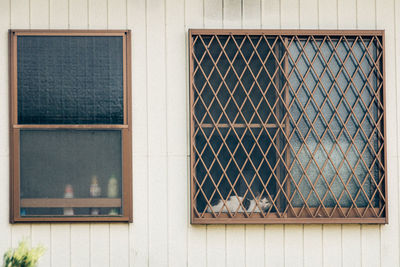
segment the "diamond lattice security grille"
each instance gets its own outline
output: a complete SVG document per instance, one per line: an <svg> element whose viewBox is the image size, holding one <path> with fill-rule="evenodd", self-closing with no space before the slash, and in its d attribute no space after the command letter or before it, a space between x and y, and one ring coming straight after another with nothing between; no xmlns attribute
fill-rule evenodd
<svg viewBox="0 0 400 267"><path fill-rule="evenodd" d="M385 222L386 214L385 165L383 43L383 33L378 31L362 32L297 32L235 31L192 30L190 35L191 103L191 147L192 223L215 223L350 222Z"/></svg>

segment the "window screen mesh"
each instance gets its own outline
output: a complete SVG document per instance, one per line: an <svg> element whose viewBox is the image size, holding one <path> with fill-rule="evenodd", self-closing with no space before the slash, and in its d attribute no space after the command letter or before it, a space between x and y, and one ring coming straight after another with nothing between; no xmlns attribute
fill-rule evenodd
<svg viewBox="0 0 400 267"><path fill-rule="evenodd" d="M191 58L192 68L191 76L192 166L192 210L194 217L211 221L221 218L254 219L275 218L376 218L385 216L384 116L383 95L383 45L381 36L278 35L208 34L192 34Z"/></svg>
<svg viewBox="0 0 400 267"><path fill-rule="evenodd" d="M123 124L123 38L109 36L105 37L95 36L19 36L17 48L18 58L17 66L18 72L18 123L23 124Z"/></svg>
<svg viewBox="0 0 400 267"><path fill-rule="evenodd" d="M48 199L52 200L65 198L66 187L71 186L72 194L71 198L86 199L93 197L100 198L109 198L110 177L115 177L118 188L112 197L121 199L122 195L122 158L121 131L116 130L20 130L20 196L22 202L27 199L31 201L37 199ZM51 208L44 205L40 207L23 207L26 216L45 215L63 215L63 208ZM90 205L83 208L74 208L74 215L90 215ZM91 186L94 176L100 190L95 196L91 195ZM110 208L99 210L98 215L108 215ZM117 213L120 212L120 205Z"/></svg>

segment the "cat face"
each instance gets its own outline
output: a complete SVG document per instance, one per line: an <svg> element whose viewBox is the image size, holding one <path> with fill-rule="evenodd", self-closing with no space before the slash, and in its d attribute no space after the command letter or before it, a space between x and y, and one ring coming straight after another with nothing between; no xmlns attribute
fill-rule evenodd
<svg viewBox="0 0 400 267"><path fill-rule="evenodd" d="M270 201L265 197L263 198L261 198L259 202L259 204L260 208L264 211L268 210L271 206L272 205Z"/></svg>

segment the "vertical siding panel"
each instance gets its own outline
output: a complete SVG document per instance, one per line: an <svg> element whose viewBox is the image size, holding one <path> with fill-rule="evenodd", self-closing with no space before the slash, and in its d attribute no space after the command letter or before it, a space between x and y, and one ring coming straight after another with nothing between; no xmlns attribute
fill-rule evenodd
<svg viewBox="0 0 400 267"><path fill-rule="evenodd" d="M90 225L90 264L94 267L98 267L109 266L109 257L110 235L109 237L110 232L110 228L109 224L105 224L101 223L101 224L94 223Z"/></svg>
<svg viewBox="0 0 400 267"><path fill-rule="evenodd" d="M149 258L149 244L148 237L149 233L148 218L148 193L149 189L148 168L148 128L147 117L148 119L147 88L147 49L146 16L146 0L128 0L127 5L128 21L128 28L132 30L132 111L133 145L133 217L134 223L129 225L129 234L130 238L129 243L130 250L129 257L129 262L130 266L147 266Z"/></svg>
<svg viewBox="0 0 400 267"><path fill-rule="evenodd" d="M174 0L166 2L166 64L167 104L167 138L168 155L180 156L187 155L187 118L186 114L187 108L187 97L188 89L186 86L186 46L187 34L185 33L184 18L185 14L184 5L184 0Z"/></svg>
<svg viewBox="0 0 400 267"><path fill-rule="evenodd" d="M130 266L147 266L149 259L149 242L148 238L149 234L148 215L148 165L148 157L141 157L137 156L133 158L133 207L134 223L129 225L130 229L130 255L129 253Z"/></svg>
<svg viewBox="0 0 400 267"><path fill-rule="evenodd" d="M396 109L396 58L396 52L395 25L393 24L395 20L394 13L395 6L394 5L393 0L382 0L377 2L376 10L377 14L377 22L376 29L385 29L385 60L386 66L385 70L386 78L386 111L387 109L386 117L387 121L396 121L398 115L394 112ZM387 144L391 144L387 146L388 160L397 155L397 147L398 143L395 128L387 127ZM397 190L392 190L398 185L389 186L389 197L397 194ZM392 207L390 206L390 213L392 214ZM389 201L389 205L395 202ZM397 211L393 214L397 216ZM390 184L391 179L387 180Z"/></svg>
<svg viewBox="0 0 400 267"><path fill-rule="evenodd" d="M88 6L87 1L77 0L69 0L69 25L71 29L84 29L88 28L88 22L89 24L88 17Z"/></svg>
<svg viewBox="0 0 400 267"><path fill-rule="evenodd" d="M1 116L0 123L0 177L2 177L0 184L0 208L0 231L2 234L2 238L0 238L0 251L3 252L11 246L11 227L9 223L9 166L9 148L8 144L9 140L9 125L8 116ZM0 1L0 10L2 10L0 18L0 29L2 33L0 36L0 71L3 75L0 81L0 88L5 88L0 91L0 106L1 114L8 114L8 70L8 35L7 31L10 27L10 1Z"/></svg>
<svg viewBox="0 0 400 267"><path fill-rule="evenodd" d="M342 236L341 225L324 225L323 228L323 267L336 267L341 265L342 261L341 236Z"/></svg>
<svg viewBox="0 0 400 267"><path fill-rule="evenodd" d="M168 220L167 191L167 160L166 156L151 156L149 160L149 267L168 266Z"/></svg>
<svg viewBox="0 0 400 267"><path fill-rule="evenodd" d="M318 11L319 17L319 27L322 29L335 29L338 27L337 4L336 0L335 1L329 0L319 0L319 13Z"/></svg>
<svg viewBox="0 0 400 267"><path fill-rule="evenodd" d="M261 27L267 29L280 29L281 27L281 16L280 14L281 4L280 0L262 0L262 16L261 23L262 23Z"/></svg>
<svg viewBox="0 0 400 267"><path fill-rule="evenodd" d="M30 13L30 15L31 27L37 29L48 29L49 27L49 1L47 0L31 0L30 3L31 8Z"/></svg>
<svg viewBox="0 0 400 267"><path fill-rule="evenodd" d="M188 231L188 267L200 267L207 266L207 235L206 226L200 225L190 225Z"/></svg>
<svg viewBox="0 0 400 267"><path fill-rule="evenodd" d="M12 227L9 223L9 205L8 207L9 199L9 182L8 184L9 179L3 179L0 185L0 202L3 205L0 205L0 231L1 235L0 242L0 253L2 253L11 246L11 231ZM9 156L0 156L0 176L5 178L9 178ZM2 44L0 44L0 52L2 49ZM3 129L7 129L8 133L8 127L2 128ZM2 71L1 64L0 65L0 71ZM7 88L8 84L4 87ZM5 79L4 82L8 82ZM7 106L5 104L5 109ZM6 99L8 98L6 95Z"/></svg>
<svg viewBox="0 0 400 267"><path fill-rule="evenodd" d="M188 250L187 254L188 266L193 267L200 267L207 266L207 245L206 241L207 239L207 235L206 226L202 225L189 225L188 230ZM203 1L193 0L185 0L185 19L186 29L193 28L202 28L204 24ZM185 77L189 77L189 72L188 57L186 61L187 62L186 69L187 73ZM190 199L190 184L187 188L188 199ZM190 170L190 157L189 155L188 160L187 170ZM186 51L188 51L188 41L186 41ZM189 144L188 146L187 154L190 155ZM189 83L187 78L187 88L189 88ZM191 172L187 171L188 178ZM190 208L189 211L189 217L190 215ZM190 204L189 200L188 202L189 206Z"/></svg>
<svg viewBox="0 0 400 267"><path fill-rule="evenodd" d="M185 22L187 26L187 28L202 28L204 24L204 5L203 7L204 1L194 0L185 0Z"/></svg>
<svg viewBox="0 0 400 267"><path fill-rule="evenodd" d="M399 200L398 196L399 192L399 183L398 179L390 179L390 177L398 177L398 168L399 164L397 156L399 143L398 141L398 131L392 126L387 129L387 150L388 166L386 166L388 175L386 178L388 183L388 197L387 201L389 208L389 224L380 226L381 232L381 241L380 248L381 266L399 266L399 206ZM398 110L397 106L398 100L396 77L398 70L396 62L398 60L399 50L398 51L399 40L397 39L400 27L398 14L399 6L394 0L376 1L377 25L377 29L385 29L385 35L386 87L386 121L396 121L398 129Z"/></svg>
<svg viewBox="0 0 400 267"><path fill-rule="evenodd" d="M222 28L223 24L222 18L223 12L223 4L222 0L204 0L204 21L205 27L210 28Z"/></svg>
<svg viewBox="0 0 400 267"><path fill-rule="evenodd" d="M362 252L361 256L362 260L362 267L373 267L380 266L380 235L379 226L373 225L361 225L362 233Z"/></svg>
<svg viewBox="0 0 400 267"><path fill-rule="evenodd" d="M242 24L242 19L241 21L242 15L242 1L240 0L224 0L223 4L224 6L223 13L224 20L223 22L224 28L230 29L231 28L241 28Z"/></svg>
<svg viewBox="0 0 400 267"><path fill-rule="evenodd" d="M42 245L46 248L46 252L45 253L40 259L38 263L39 266L51 266L51 256L52 252L51 241L51 237L50 224L33 224L32 227L32 246Z"/></svg>
<svg viewBox="0 0 400 267"><path fill-rule="evenodd" d="M55 29L67 29L69 24L68 17L68 0L50 0L50 28Z"/></svg>
<svg viewBox="0 0 400 267"><path fill-rule="evenodd" d="M108 1L108 16L107 14L108 20L108 28L111 29L125 29L127 23L127 19L126 0L111 0L113 1Z"/></svg>
<svg viewBox="0 0 400 267"><path fill-rule="evenodd" d="M248 1L243 1L243 28L260 28L261 16L261 0L246 0Z"/></svg>
<svg viewBox="0 0 400 267"><path fill-rule="evenodd" d="M281 267L285 266L285 225L266 225L265 228L265 253L264 258L265 266L272 267Z"/></svg>
<svg viewBox="0 0 400 267"><path fill-rule="evenodd" d="M207 228L207 267L222 267L226 266L226 239L225 226L217 225L208 225Z"/></svg>
<svg viewBox="0 0 400 267"><path fill-rule="evenodd" d="M342 228L342 267L361 267L361 245L360 247L361 241L361 229L360 225L343 225Z"/></svg>
<svg viewBox="0 0 400 267"><path fill-rule="evenodd" d="M31 243L31 225L29 224L14 224L12 227L12 247L17 247L20 241L25 240L27 240L30 245Z"/></svg>
<svg viewBox="0 0 400 267"><path fill-rule="evenodd" d="M166 65L165 60L165 8L164 4L157 0L147 0L147 47L148 55L147 59L148 69L147 79L148 87L148 123L149 131L148 133L149 155L166 155L167 150L166 139L166 86L165 69ZM153 191L151 188L149 192Z"/></svg>
<svg viewBox="0 0 400 267"><path fill-rule="evenodd" d="M7 5L9 2L4 3L0 1L0 10L5 10L8 12L3 15L5 16L0 16L0 30L2 30L2 35L0 35L0 70L3 76L0 80L0 87L5 89L0 90L0 104L3 114L8 114L0 117L0 158L4 161L0 163L4 166L2 178L4 177L0 183L1 190L0 191L5 200L2 207L0 204L0 218L2 217L1 212L4 210L6 218L3 222L8 224L9 198L9 150L9 120L8 116L9 104L9 87L8 80L9 82L8 69L9 62L8 35L8 31L10 28L10 18L9 9Z"/></svg>
<svg viewBox="0 0 400 267"><path fill-rule="evenodd" d="M122 267L129 266L129 225L124 223L125 224L111 224L110 227L110 267Z"/></svg>
<svg viewBox="0 0 400 267"><path fill-rule="evenodd" d="M355 29L357 25L357 14L356 5L357 7L356 1L358 0L338 0L338 25L339 29Z"/></svg>
<svg viewBox="0 0 400 267"><path fill-rule="evenodd" d="M139 155L143 156L148 154L148 129L147 116L148 118L147 96L148 92L147 87L147 65L146 14L146 0L128 0L128 28L132 30L132 47L131 51L132 55L132 117L132 126L134 135L133 142L133 155Z"/></svg>
<svg viewBox="0 0 400 267"><path fill-rule="evenodd" d="M167 165L167 155L166 112L166 64L165 60L166 56L165 51L166 46L165 37L165 5L156 0L147 0L147 29L148 71L148 108L149 142L149 152L150 156L149 161L149 221L149 266L166 266L168 263L168 202L167 188L168 184Z"/></svg>
<svg viewBox="0 0 400 267"><path fill-rule="evenodd" d="M90 238L90 229L89 224L80 224L71 224L71 267L86 266L90 266L90 244L91 246Z"/></svg>
<svg viewBox="0 0 400 267"><path fill-rule="evenodd" d="M245 230L245 238L246 249L245 253L246 257L246 262L245 266L250 267L263 267L265 264L264 258L265 250L265 242L264 225L246 225Z"/></svg>
<svg viewBox="0 0 400 267"><path fill-rule="evenodd" d="M283 29L295 29L299 28L299 1L297 0L281 0L281 25Z"/></svg>
<svg viewBox="0 0 400 267"><path fill-rule="evenodd" d="M322 232L322 225L304 225L304 266L323 266L323 248L322 239L323 241Z"/></svg>
<svg viewBox="0 0 400 267"><path fill-rule="evenodd" d="M26 0L12 0L14 1L10 1L11 5L11 28L16 29L28 29L30 26L30 10L29 5Z"/></svg>
<svg viewBox="0 0 400 267"><path fill-rule="evenodd" d="M303 29L314 29L318 28L318 0L305 0L300 2L300 28Z"/></svg>
<svg viewBox="0 0 400 267"><path fill-rule="evenodd" d="M359 29L375 29L376 25L375 15L375 0L357 0L357 25Z"/></svg>
<svg viewBox="0 0 400 267"><path fill-rule="evenodd" d="M170 156L168 160L168 175L169 179L168 188L168 204L169 202L168 211L168 217L169 235L168 246L169 250L168 252L169 266L180 267L187 266L187 239L188 211L187 190L188 186L187 181L187 156Z"/></svg>
<svg viewBox="0 0 400 267"><path fill-rule="evenodd" d="M71 266L71 258L70 260L71 252L71 246L70 242L71 238L71 229L69 224L52 224L51 227L51 266L62 267L67 267Z"/></svg>
<svg viewBox="0 0 400 267"><path fill-rule="evenodd" d="M303 266L303 256L304 252L303 241L304 243L303 236L303 225L285 225L285 237L284 241L285 249L285 266Z"/></svg>
<svg viewBox="0 0 400 267"><path fill-rule="evenodd" d="M399 73L400 61L400 26L400 4L398 0L395 0L394 3L395 7L394 8L395 22L394 20L395 40L395 51L393 55L395 58L395 66L396 80L394 85L393 85L396 90L396 119L397 125L396 129L397 135L397 139L399 138L400 126L399 122L400 112L400 108L397 106L400 102L400 95L397 89L400 84L400 77ZM393 179L388 179L388 186L396 186L396 189L392 189L393 191L397 190L396 194L389 190L389 202L392 198L393 208L389 209L389 222L398 232L400 225L399 218L396 224L396 220L393 221L392 213L396 211L399 217L400 199L399 195L400 191L400 182L396 179L397 184L393 185ZM389 157L388 163L389 167L388 171L392 170L389 174L393 173L390 177L399 177L400 157L399 159L400 142L397 142L397 148L396 155L393 159ZM399 259L399 249L397 249L395 254L396 258L393 262L397 262L397 266L400 266ZM382 250L386 248L386 246L392 246L383 236L382 241L384 242ZM392 235L396 240L398 246L400 247L399 233L396 236ZM386 253L381 253L383 258L387 257ZM382 229L382 233L386 234L386 229ZM385 121L389 122L388 117ZM386 52L386 58L388 55ZM382 262L385 263L384 259ZM390 253L390 250L387 251ZM393 161L393 165L391 164Z"/></svg>
<svg viewBox="0 0 400 267"><path fill-rule="evenodd" d="M245 259L246 255L245 254L246 250L245 243L245 226L241 225L228 225L226 229L226 266L233 267L238 267L245 266Z"/></svg>
<svg viewBox="0 0 400 267"><path fill-rule="evenodd" d="M89 9L88 7L89 12L88 17L89 15L89 28L92 29L107 29L108 22L107 21L107 0L88 0Z"/></svg>
<svg viewBox="0 0 400 267"><path fill-rule="evenodd" d="M338 28L338 2L336 2L340 0L319 0L319 27L322 29L334 29Z"/></svg>

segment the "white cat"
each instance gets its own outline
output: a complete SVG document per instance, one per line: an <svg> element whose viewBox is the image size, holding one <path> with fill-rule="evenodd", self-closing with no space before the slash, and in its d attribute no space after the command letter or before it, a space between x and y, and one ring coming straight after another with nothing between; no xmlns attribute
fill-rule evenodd
<svg viewBox="0 0 400 267"><path fill-rule="evenodd" d="M259 200L258 206L257 204L256 206L256 201L253 199L249 200L249 199L238 196L239 197L233 196L231 196L226 202L225 206L222 200L221 200L215 205L212 206L212 211L213 209L214 213L219 213L222 208L222 212L227 213L229 209L230 213L240 212L244 212L243 207L245 208L247 212L260 212L260 207L264 212L266 211L271 207L272 203L265 197ZM211 212L211 208L207 206L207 212ZM242 203L242 205L239 204Z"/></svg>

